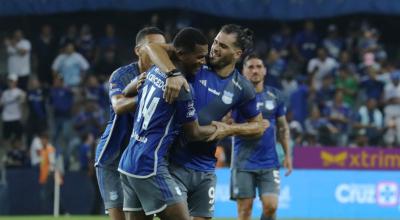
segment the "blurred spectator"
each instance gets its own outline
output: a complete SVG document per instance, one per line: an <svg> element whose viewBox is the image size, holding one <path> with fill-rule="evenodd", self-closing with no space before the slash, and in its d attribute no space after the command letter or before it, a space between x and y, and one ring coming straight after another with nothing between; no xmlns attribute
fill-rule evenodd
<svg viewBox="0 0 400 220"><path fill-rule="evenodd" d="M53 142L60 150L61 144L61 140L58 139L61 137L65 140L68 140L71 130L71 120L73 103L74 97L72 91L64 85L63 79L59 77L55 77L53 84L53 87L50 89L49 96L50 107L53 112L54 124Z"/></svg>
<svg viewBox="0 0 400 220"><path fill-rule="evenodd" d="M281 56L277 50L273 49L271 49L267 55L266 64L268 71L268 77L270 77L272 76L276 78L278 77L282 77L282 74L285 72L286 68L286 62Z"/></svg>
<svg viewBox="0 0 400 220"><path fill-rule="evenodd" d="M74 44L76 44L78 41L78 30L76 25L73 24L69 26L68 25L66 33L60 38L60 46L62 47L66 45L66 44L70 42Z"/></svg>
<svg viewBox="0 0 400 220"><path fill-rule="evenodd" d="M386 143L391 146L400 145L400 71L396 69L396 71L392 73L391 77L392 81L385 86L384 95L386 105L384 109L385 115L385 123L389 128L386 135Z"/></svg>
<svg viewBox="0 0 400 220"><path fill-rule="evenodd" d="M316 93L316 95L315 100L318 105L318 106L323 112L327 107L328 105L332 104L333 99L336 91L335 88L333 81L333 77L331 75L327 75L323 77L322 82L322 86Z"/></svg>
<svg viewBox="0 0 400 220"><path fill-rule="evenodd" d="M94 152L93 148L95 148L95 139L93 135L94 134L89 133L85 133L82 138L83 142L80 146L79 149L80 154L79 158L81 170L83 170L87 171L93 167L94 167L94 157L93 152Z"/></svg>
<svg viewBox="0 0 400 220"><path fill-rule="evenodd" d="M336 136L336 143L334 143L338 146L347 146L348 141L349 137L349 134L352 122L352 113L350 108L344 103L343 98L343 92L339 90L340 91L336 91L333 103L325 109L324 115L328 118L331 123L337 128L339 132Z"/></svg>
<svg viewBox="0 0 400 220"><path fill-rule="evenodd" d="M306 21L304 24L304 28L303 31L298 32L294 37L293 42L293 47L292 47L294 59L298 63L302 66L307 64L308 61L314 57L315 57L317 48L320 40L317 34L315 33L314 22L310 21Z"/></svg>
<svg viewBox="0 0 400 220"><path fill-rule="evenodd" d="M333 74L334 70L338 67L337 63L333 58L329 57L325 49L323 48L318 48L317 53L317 57L314 58L309 61L307 69L309 75L312 80L312 85L317 91L320 87L321 89L322 81L323 77L329 74Z"/></svg>
<svg viewBox="0 0 400 220"><path fill-rule="evenodd" d="M110 76L121 64L116 55L116 51L110 48L106 50L105 49L104 53L101 53L100 57L97 63L95 64L94 69L94 74L98 79L101 83L107 82Z"/></svg>
<svg viewBox="0 0 400 220"><path fill-rule="evenodd" d="M27 94L27 98L29 113L26 129L27 131L27 143L31 143L33 136L39 134L45 130L47 130L47 119L48 115L46 109L46 99L44 91L41 87L39 80L33 77L29 81L28 91Z"/></svg>
<svg viewBox="0 0 400 220"><path fill-rule="evenodd" d="M39 37L34 45L34 50L36 55L37 65L37 72L38 78L45 88L49 88L52 84L52 78L51 65L57 53L57 44L52 32L52 28L48 25L43 25Z"/></svg>
<svg viewBox="0 0 400 220"><path fill-rule="evenodd" d="M350 53L347 51L342 51L340 54L339 59L339 63L340 67L342 67L347 68L349 72L353 73L357 73L357 67L356 65L351 59Z"/></svg>
<svg viewBox="0 0 400 220"><path fill-rule="evenodd" d="M89 64L87 60L80 54L75 51L75 47L73 43L67 42L64 48L64 52L58 55L52 64L52 68L54 75L60 74L64 81L65 85L76 88L79 86L84 76L84 72L89 69Z"/></svg>
<svg viewBox="0 0 400 220"><path fill-rule="evenodd" d="M306 119L305 124L306 141L308 146L317 146L320 144L327 146L331 146L335 144L334 137L334 135L338 133L338 132L337 128L326 119L321 117L320 111L318 107L319 106L313 105L312 108L310 117Z"/></svg>
<svg viewBox="0 0 400 220"><path fill-rule="evenodd" d="M335 85L336 85L336 89L343 91L343 98L345 103L349 106L354 106L357 96L358 86L358 82L354 75L347 67L343 66L338 69L337 74Z"/></svg>
<svg viewBox="0 0 400 220"><path fill-rule="evenodd" d="M107 109L108 105L108 98L107 93L103 85L99 84L98 79L93 75L88 75L85 86L84 91L84 95L85 99L90 100L96 102L98 106L102 109Z"/></svg>
<svg viewBox="0 0 400 220"><path fill-rule="evenodd" d="M75 116L74 121L74 127L76 130L78 135L79 134L83 134L87 133L91 134L95 137L99 137L101 134L103 127L105 123L104 112L99 107L95 101L91 100L86 100L84 106L84 108Z"/></svg>
<svg viewBox="0 0 400 220"><path fill-rule="evenodd" d="M26 91L29 76L31 72L31 65L30 61L31 49L31 42L24 38L23 32L20 30L16 30L12 38L10 39L5 38L5 45L7 50L8 58L8 75L14 75L18 76L18 87Z"/></svg>
<svg viewBox="0 0 400 220"><path fill-rule="evenodd" d="M303 124L306 118L307 118L308 112L307 107L308 109L308 101L309 89L307 85L305 83L305 77L299 76L298 82L299 84L298 88L291 94L290 99L290 108L293 113L293 119Z"/></svg>
<svg viewBox="0 0 400 220"><path fill-rule="evenodd" d="M27 153L25 148L21 139L15 138L11 141L11 149L7 152L7 156L6 165L8 168L19 168L26 167L29 163Z"/></svg>
<svg viewBox="0 0 400 220"><path fill-rule="evenodd" d="M49 213L48 207L51 207L49 201L53 201L54 185L54 179L53 177L55 168L56 160L56 152L54 147L50 144L48 134L44 133L40 135L40 139L42 146L39 150L40 154L39 174L40 194L40 200L43 213Z"/></svg>
<svg viewBox="0 0 400 220"><path fill-rule="evenodd" d="M289 56L290 46L292 42L291 30L289 26L283 23L279 31L280 32L274 33L271 37L270 42L270 46L271 50L275 50L281 57L286 58Z"/></svg>
<svg viewBox="0 0 400 220"><path fill-rule="evenodd" d="M366 105L362 105L358 110L358 118L357 122L354 127L358 129L357 134L357 141L359 146L378 146L381 142L383 131L383 125L384 121L382 112L377 108L377 101L374 99L368 99Z"/></svg>
<svg viewBox="0 0 400 220"><path fill-rule="evenodd" d="M9 87L2 93L0 101L0 107L2 107L3 134L4 141L7 141L13 138L19 139L22 138L23 130L22 124L23 108L22 104L24 103L26 95L24 91L17 87L18 76L14 74L8 75L8 83Z"/></svg>
<svg viewBox="0 0 400 220"><path fill-rule="evenodd" d="M336 59L340 57L339 56L342 49L343 51L344 45L344 40L339 37L338 32L336 25L332 24L328 26L327 33L327 37L323 40L322 45L327 51L329 55L330 56Z"/></svg>
<svg viewBox="0 0 400 220"><path fill-rule="evenodd" d="M360 84L360 87L362 90L361 96L365 99L363 100L369 99L382 100L383 94L384 84L380 81L377 80L377 70L375 67L371 66L366 68L368 69L367 70L368 76L364 77L363 78Z"/></svg>
<svg viewBox="0 0 400 220"><path fill-rule="evenodd" d="M99 52L102 53L110 49L114 50L118 50L119 48L120 41L115 34L115 27L111 24L106 24L105 29L105 34L104 36L100 38L98 45L99 49Z"/></svg>
<svg viewBox="0 0 400 220"><path fill-rule="evenodd" d="M81 28L80 35L78 39L77 46L79 52L80 52L92 65L94 61L95 49L95 40L92 35L90 27L88 24L84 24Z"/></svg>

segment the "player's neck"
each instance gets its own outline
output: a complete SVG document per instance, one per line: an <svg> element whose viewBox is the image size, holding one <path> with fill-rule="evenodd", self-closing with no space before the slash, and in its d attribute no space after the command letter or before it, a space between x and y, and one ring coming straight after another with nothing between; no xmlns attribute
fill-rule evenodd
<svg viewBox="0 0 400 220"><path fill-rule="evenodd" d="M227 77L234 71L235 67L235 63L230 63L232 64L229 64L223 67L217 68L215 68L215 70L219 76L224 78Z"/></svg>
<svg viewBox="0 0 400 220"><path fill-rule="evenodd" d="M139 60L138 65L139 73L142 73L146 71L147 69L146 70L140 59Z"/></svg>
<svg viewBox="0 0 400 220"><path fill-rule="evenodd" d="M263 84L265 83L262 81L254 84L253 84L255 88L256 93L260 93L263 92L264 88Z"/></svg>

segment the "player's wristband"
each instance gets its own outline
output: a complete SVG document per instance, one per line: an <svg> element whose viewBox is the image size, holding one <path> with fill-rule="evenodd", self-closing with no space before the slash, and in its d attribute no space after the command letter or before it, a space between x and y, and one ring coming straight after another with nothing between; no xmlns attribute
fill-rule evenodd
<svg viewBox="0 0 400 220"><path fill-rule="evenodd" d="M182 73L176 69L175 69L171 71L167 73L166 72L167 78L172 77L178 76L182 75Z"/></svg>

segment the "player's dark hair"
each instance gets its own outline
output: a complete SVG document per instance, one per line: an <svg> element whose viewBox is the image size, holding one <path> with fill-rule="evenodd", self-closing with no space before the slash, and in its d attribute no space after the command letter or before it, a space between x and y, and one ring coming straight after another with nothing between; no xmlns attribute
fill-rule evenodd
<svg viewBox="0 0 400 220"><path fill-rule="evenodd" d="M243 65L245 65L249 60L254 59L258 59L262 61L263 61L263 60L260 55L259 55L255 53L252 53L248 55L243 59ZM264 62L263 63L264 65Z"/></svg>
<svg viewBox="0 0 400 220"><path fill-rule="evenodd" d="M159 29L160 28L154 27L146 27L142 29L137 33L135 42L137 46L143 40L145 36L153 34L159 34L165 37L165 36L164 32Z"/></svg>
<svg viewBox="0 0 400 220"><path fill-rule="evenodd" d="M191 52L195 51L196 44L197 45L208 45L208 41L204 34L198 29L190 27L188 27L180 30L175 36L173 40L173 46L178 49L180 49L186 52Z"/></svg>
<svg viewBox="0 0 400 220"><path fill-rule="evenodd" d="M247 52L252 48L253 44L253 31L247 28L234 24L227 24L222 27L220 31L227 34L236 34L236 39L235 46L239 48L244 52Z"/></svg>

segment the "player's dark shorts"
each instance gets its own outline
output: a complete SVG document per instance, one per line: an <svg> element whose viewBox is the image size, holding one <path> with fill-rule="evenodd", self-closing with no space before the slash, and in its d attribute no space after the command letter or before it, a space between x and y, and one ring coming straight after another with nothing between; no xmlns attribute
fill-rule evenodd
<svg viewBox="0 0 400 220"><path fill-rule="evenodd" d="M268 195L279 196L280 190L280 182L279 169L263 169L251 171L244 170L232 169L231 173L230 196L232 200L239 199L251 198L255 198L256 194L256 190L257 188L260 196Z"/></svg>
<svg viewBox="0 0 400 220"><path fill-rule="evenodd" d="M107 210L111 208L123 208L123 193L122 186L120 178L120 174L116 168L114 168L96 167L96 171L97 179L101 195L103 199L105 208Z"/></svg>
<svg viewBox="0 0 400 220"><path fill-rule="evenodd" d="M203 172L197 171L180 166L179 165L171 164L169 168L170 172L172 176L176 181L182 190L183 195L186 197L190 214L190 216L195 217L213 217L214 213L215 194L216 180L216 176L214 172Z"/></svg>
<svg viewBox="0 0 400 220"><path fill-rule="evenodd" d="M185 202L181 189L167 171L158 173L154 176L146 178L139 178L128 176L125 174L121 174L121 177L124 194L124 202L123 211L144 211L146 215L150 215L159 213L163 211L168 206L181 202Z"/></svg>

